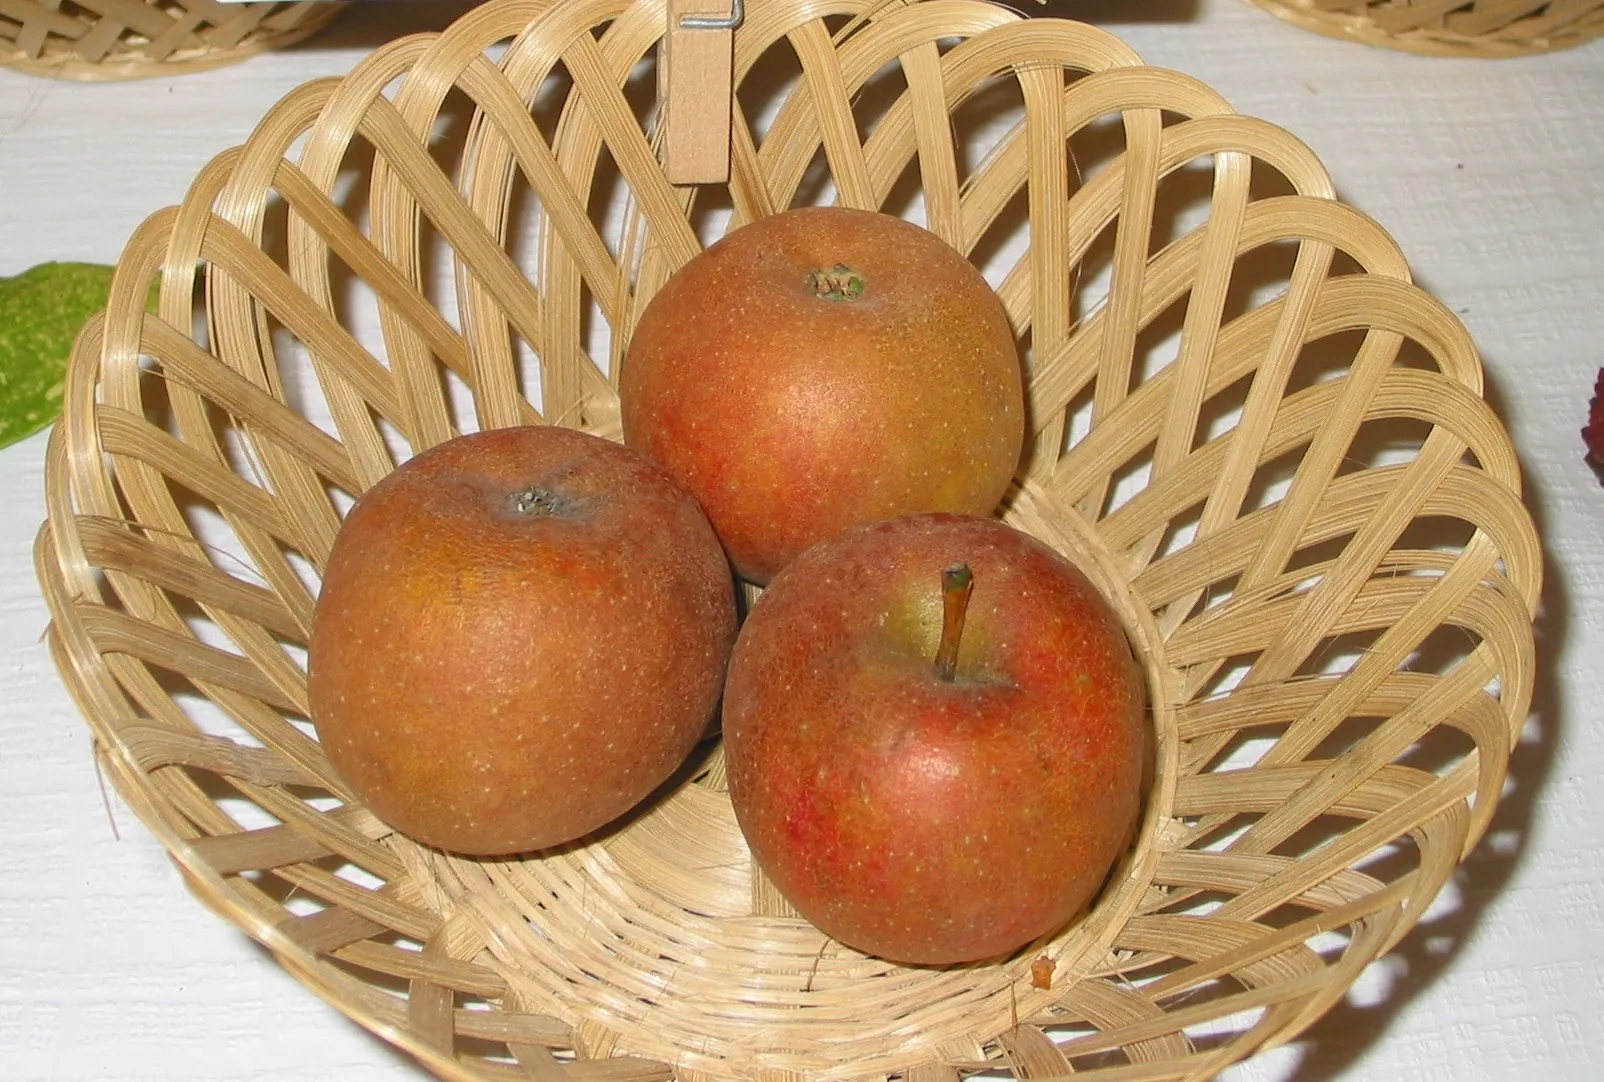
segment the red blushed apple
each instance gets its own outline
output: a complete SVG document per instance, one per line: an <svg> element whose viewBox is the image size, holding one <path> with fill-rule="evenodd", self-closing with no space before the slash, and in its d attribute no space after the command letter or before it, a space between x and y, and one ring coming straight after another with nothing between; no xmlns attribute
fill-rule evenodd
<svg viewBox="0 0 1604 1082"><path fill-rule="evenodd" d="M315 609L308 664L311 716L331 765L381 820L422 843L472 855L499 856L557 845L604 826L648 795L677 768L713 720L735 628L734 577L711 527L695 502L659 466L620 445L570 429L530 425L458 437L413 457L365 493L351 509L334 544Z"/></svg>
<svg viewBox="0 0 1604 1082"><path fill-rule="evenodd" d="M762 584L804 548L848 526L927 510L992 515L1016 472L1023 449L1024 403L1020 358L1004 308L977 268L935 234L894 216L840 207L805 207L766 217L736 230L688 262L656 294L638 320L621 367L619 390L624 442L663 463L702 504L741 577Z"/></svg>
<svg viewBox="0 0 1604 1082"><path fill-rule="evenodd" d="M1140 803L1147 730L1145 683L1119 622L1105 599L1076 567L1044 544L996 520L931 513L856 527L810 548L784 568L754 606L736 642L726 686L722 719L731 799L754 858L796 909L828 935L867 953L907 964L948 964L998 956L1062 927L1086 905L1131 837Z"/></svg>

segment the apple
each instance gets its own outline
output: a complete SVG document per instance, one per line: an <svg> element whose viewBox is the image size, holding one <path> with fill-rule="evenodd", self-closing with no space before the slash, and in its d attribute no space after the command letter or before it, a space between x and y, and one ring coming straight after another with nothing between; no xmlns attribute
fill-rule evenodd
<svg viewBox="0 0 1604 1082"><path fill-rule="evenodd" d="M995 519L927 513L853 528L808 549L780 572L752 608L735 644L726 685L723 726L730 798L754 859L801 915L844 944L894 962L939 965L997 957L1065 926L1092 898L1132 836L1140 805L1148 723L1144 679L1115 613L1082 572L1047 545Z"/></svg>
<svg viewBox="0 0 1604 1082"><path fill-rule="evenodd" d="M619 395L624 442L663 463L703 505L740 576L761 585L805 548L849 526L910 513L936 510L987 516L995 511L1019 465L1025 439L1021 362L1003 305L974 266L932 232L893 216L841 207L804 207L763 218L730 233L682 266L650 301L634 329L620 369Z"/></svg>
<svg viewBox="0 0 1604 1082"><path fill-rule="evenodd" d="M425 844L470 855L500 856L554 846L592 832L626 812L670 776L713 722L736 622L733 574L710 525L694 501L657 465L621 445L571 429L528 425L457 437L414 456L362 495L349 512L333 545L315 608L308 660L311 718L330 763L358 796L388 825Z"/></svg>

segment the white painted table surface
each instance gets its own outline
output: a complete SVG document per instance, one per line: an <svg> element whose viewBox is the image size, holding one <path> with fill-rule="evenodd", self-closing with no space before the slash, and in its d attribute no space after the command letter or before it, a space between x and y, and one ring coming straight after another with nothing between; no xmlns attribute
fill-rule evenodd
<svg viewBox="0 0 1604 1082"><path fill-rule="evenodd" d="M1463 317L1484 354L1491 399L1514 433L1549 562L1539 638L1542 666L1533 719L1512 763L1513 787L1481 848L1459 872L1457 910L1423 924L1300 1042L1231 1069L1234 1081L1598 1080L1604 999L1604 693L1604 489L1585 463L1578 433L1604 349L1604 41L1547 57L1497 62L1426 59L1326 39L1288 26L1235 0L1103 0L1057 6L1112 29L1152 63L1184 70L1217 88L1240 111L1272 120L1304 138L1328 166L1343 197L1379 220L1400 242L1421 282ZM423 1071L308 993L247 938L201 908L132 813L98 788L87 732L39 640L48 620L29 552L42 515L43 434L0 452L0 923L0 1077L9 1080L422 1080ZM209 73L123 84L70 84L0 70L0 276L52 258L112 262L146 214L177 201L207 159L240 141L279 96L310 78L342 74L390 35L442 26L464 6L421 3L362 7L308 44Z"/></svg>

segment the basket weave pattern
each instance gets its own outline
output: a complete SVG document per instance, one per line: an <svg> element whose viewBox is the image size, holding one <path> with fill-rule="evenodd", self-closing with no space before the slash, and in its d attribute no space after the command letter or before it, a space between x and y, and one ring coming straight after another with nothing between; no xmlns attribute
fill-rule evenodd
<svg viewBox="0 0 1604 1082"><path fill-rule="evenodd" d="M0 64L37 74L82 80L123 79L203 70L240 60L256 53L293 44L319 30L341 11L341 4L310 2L223 3L216 0L0 0Z"/></svg>
<svg viewBox="0 0 1604 1082"><path fill-rule="evenodd" d="M1300 27L1330 36L1427 55L1499 58L1543 53L1577 46L1604 34L1604 0L1248 0L1252 4Z"/></svg>
<svg viewBox="0 0 1604 1082"><path fill-rule="evenodd" d="M50 456L37 569L54 616L49 642L115 783L209 906L259 940L316 993L451 1079L950 1079L981 1066L1027 1078L1198 1079L1302 1031L1414 925L1489 822L1531 694L1538 549L1508 437L1480 396L1480 362L1461 324L1410 280L1401 254L1377 225L1333 199L1328 175L1303 145L1183 75L1148 68L1107 33L967 1L751 0L736 39L733 172L727 189L673 189L655 158L649 59L665 22L662 2L492 0L445 31L387 44L345 78L303 86L198 177L183 205L152 216L126 248L107 311L79 336ZM1147 665L1158 754L1139 838L1084 921L997 963L936 970L897 967L840 947L791 914L751 865L725 795L716 744L634 819L591 842L525 860L481 862L432 853L387 830L334 777L306 724L304 649L317 582L345 506L407 454L469 428L547 421L617 435L616 364L644 302L712 231L812 198L906 211L988 267L1028 357L1033 446L1006 517L1074 557L1114 601Z"/></svg>

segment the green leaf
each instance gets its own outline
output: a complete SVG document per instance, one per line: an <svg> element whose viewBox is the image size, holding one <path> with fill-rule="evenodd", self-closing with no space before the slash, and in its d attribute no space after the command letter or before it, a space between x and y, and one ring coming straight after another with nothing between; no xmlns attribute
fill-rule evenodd
<svg viewBox="0 0 1604 1082"><path fill-rule="evenodd" d="M87 318L106 306L113 267L95 264L52 261L35 266L11 278L0 278L0 447L14 443L52 424L60 414L67 360L74 340Z"/></svg>

